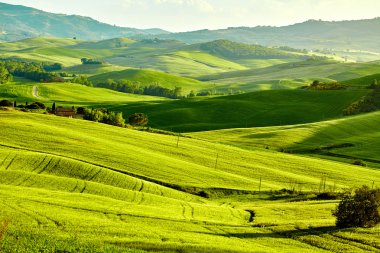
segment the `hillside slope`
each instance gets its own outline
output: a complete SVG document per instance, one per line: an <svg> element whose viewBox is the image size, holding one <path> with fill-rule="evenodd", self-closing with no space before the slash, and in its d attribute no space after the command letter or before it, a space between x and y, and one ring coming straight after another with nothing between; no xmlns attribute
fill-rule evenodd
<svg viewBox="0 0 380 253"><path fill-rule="evenodd" d="M369 92L368 90L323 91L293 90L274 90L270 91L255 92L232 96L212 97L201 97L176 101L165 101L161 103L138 103L126 106L121 105L109 107L113 110L122 111L126 114L137 111L146 113L149 117L151 126L158 128L182 132L202 131L207 130L240 127L253 127L281 125L305 123L318 121L340 117L343 115L343 109Z"/></svg>
<svg viewBox="0 0 380 253"><path fill-rule="evenodd" d="M248 252L252 251L271 252L292 252L296 251L325 252L316 245L280 233L284 228L289 230L289 224L269 219L276 217L269 204L257 206L259 220L273 223L270 228L249 224L249 213L245 211L249 202L236 205L210 200L186 193L190 192L200 194L216 192L245 190L257 191L260 177L261 191L267 191L292 187L295 181L304 190L318 191L321 177L329 176L325 187L337 190L347 187L368 184L374 180L376 184L380 184L380 172L368 169L315 159L265 151L249 151L228 146L181 137L177 147L177 137L153 134L85 121L38 114L7 111L0 111L0 122L2 129L0 140L0 218L11 217L11 227L0 247L6 251L23 250L34 251L39 250L89 252L146 252L143 250L197 252ZM289 204L271 203L282 210L293 213L293 209L309 210L318 208L323 214L313 216L313 224L321 224L321 219L331 225L331 210L336 202L316 202L304 204ZM355 245L338 244L336 253L343 248L358 249ZM366 238L377 238L370 231L366 232ZM215 165L216 154L219 162Z"/></svg>
<svg viewBox="0 0 380 253"><path fill-rule="evenodd" d="M109 79L116 80L126 80L140 83L141 86L147 86L157 84L163 87L173 89L176 87L181 87L186 95L188 93L192 90L198 91L199 90L211 87L212 85L193 79L172 75L165 73L151 70L139 69L128 69L126 70L109 72L107 73L91 76L89 80L96 84L100 83L105 82Z"/></svg>
<svg viewBox="0 0 380 253"><path fill-rule="evenodd" d="M142 30L131 28L126 28L114 26L100 22L88 17L73 15L54 14L31 8L19 5L13 5L2 3L0 3L0 24L6 24L2 28L2 32L0 35L0 39L6 41L12 41L26 38L39 36L71 38L76 37L82 39L93 40L97 40L118 37L126 37L139 34L150 34L165 33L167 32L159 29L152 29Z"/></svg>
<svg viewBox="0 0 380 253"><path fill-rule="evenodd" d="M379 35L370 31L380 30L380 18L361 20L341 21L335 22L311 20L305 22L287 26L279 27L262 26L254 27L240 27L217 30L205 30L159 35L160 38L167 38L180 40L191 44L198 43L207 42L220 39L225 39L243 43L256 44L267 46L289 46L295 48L320 49L331 48L343 50L352 49L372 51L379 52L380 48L376 42L380 39Z"/></svg>
<svg viewBox="0 0 380 253"><path fill-rule="evenodd" d="M194 133L190 135L198 138L236 146L248 149L264 148L269 147L270 149L283 150L290 152L309 154L325 154L331 158L338 157L347 159L347 162L363 159L371 163L376 163L378 168L380 165L379 155L380 151L380 133L378 127L380 123L380 112L365 114L336 120L290 126L285 126L254 128L231 129Z"/></svg>

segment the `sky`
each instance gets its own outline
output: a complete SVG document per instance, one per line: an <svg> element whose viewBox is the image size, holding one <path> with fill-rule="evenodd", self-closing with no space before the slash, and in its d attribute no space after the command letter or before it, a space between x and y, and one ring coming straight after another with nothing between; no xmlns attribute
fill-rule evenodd
<svg viewBox="0 0 380 253"><path fill-rule="evenodd" d="M204 29L218 29L230 27L247 26L252 27L260 25L282 26L302 22L310 19L335 20L349 20L379 17L380 1L376 0L0 0L0 2L23 5L54 13L73 14L88 16L105 23L126 27L143 28L161 28L173 32L188 31Z"/></svg>

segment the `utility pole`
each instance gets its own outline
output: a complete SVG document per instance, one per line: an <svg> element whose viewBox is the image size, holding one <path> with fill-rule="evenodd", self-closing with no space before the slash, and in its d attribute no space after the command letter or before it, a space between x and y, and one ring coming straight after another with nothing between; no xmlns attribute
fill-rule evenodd
<svg viewBox="0 0 380 253"><path fill-rule="evenodd" d="M262 177L260 175L259 188L259 194L261 191Z"/></svg>
<svg viewBox="0 0 380 253"><path fill-rule="evenodd" d="M219 155L217 152L217 155L215 165L215 171L217 168Z"/></svg>
<svg viewBox="0 0 380 253"><path fill-rule="evenodd" d="M179 145L180 134L178 132L177 141L177 145L176 145L178 149Z"/></svg>

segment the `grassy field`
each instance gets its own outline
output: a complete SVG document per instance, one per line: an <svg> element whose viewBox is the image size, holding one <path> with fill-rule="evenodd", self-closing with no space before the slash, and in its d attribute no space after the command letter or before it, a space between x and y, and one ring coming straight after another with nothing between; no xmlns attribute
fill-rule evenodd
<svg viewBox="0 0 380 253"><path fill-rule="evenodd" d="M129 69L125 70L106 73L97 75L90 77L90 81L96 84L99 83L104 82L108 79L119 80L128 80L134 82L139 82L143 86L147 86L155 84L168 88L173 89L176 87L182 87L184 94L188 93L192 90L196 91L212 87L212 85L207 83L203 83L197 80L178 76L172 75L165 73L151 70L139 69Z"/></svg>
<svg viewBox="0 0 380 253"><path fill-rule="evenodd" d="M253 69L238 71L234 71L199 77L198 79L204 81L211 81L219 84L223 84L227 87L232 85L246 91L262 90L264 84L264 89L285 89L294 88L310 84L313 80L328 81L341 81L358 78L373 74L377 74L379 70L379 65L376 63L341 63L333 61L304 61L300 62L286 63L259 69ZM281 85L281 81L286 83Z"/></svg>
<svg viewBox="0 0 380 253"><path fill-rule="evenodd" d="M120 104L145 101L155 101L166 100L162 98L157 97L129 94L113 91L108 89L87 87L83 85L71 83L40 83L32 82L23 79L17 78L15 82L4 85L0 85L0 99L6 99L20 103L39 101L48 103L57 102L70 105L82 105L87 106L103 104ZM34 86L37 90L38 94L34 94Z"/></svg>
<svg viewBox="0 0 380 253"><path fill-rule="evenodd" d="M340 119L315 123L288 126L236 129L229 129L196 133L192 133L191 136L201 139L232 145L247 149L267 148L278 150L285 150L289 152L301 153L316 156L318 155L325 158L351 163L356 160L363 160L372 166L380 167L379 152L380 154L379 141L380 134L377 128L380 122L380 112L366 114Z"/></svg>
<svg viewBox="0 0 380 253"><path fill-rule="evenodd" d="M268 151L250 151L188 138L181 137L177 148L177 137L146 133L79 120L29 113L2 111L0 115L2 134L0 138L0 217L8 218L11 224L1 247L7 252L15 249L55 251L59 250L80 251L123 251L140 252L144 250L195 252L290 252L298 251L321 252L325 249L332 251L370 249L375 251L380 246L376 243L377 229L337 231L331 228L334 222L330 212L336 206L336 201L270 201L268 191L291 187L297 181L299 191L317 191L322 176L328 175L327 187L336 191L346 187L372 183L373 178L379 185L380 172L372 170L314 158L308 158ZM258 177L262 178L262 195L226 195L226 192L244 190L258 192ZM190 191L196 192L202 189L214 197L207 199L186 193ZM254 209L257 213L257 219L253 224L248 222L249 216L247 209ZM295 221L301 211L304 218ZM217 167L214 162L217 153L219 157ZM338 236L346 236L339 243ZM316 207L320 212L312 212Z"/></svg>
<svg viewBox="0 0 380 253"><path fill-rule="evenodd" d="M185 92L207 90L231 93L241 90L253 92L230 96L197 97L179 100L121 93L111 90L68 83L39 83L16 77L13 83L0 85L0 98L23 103L37 101L50 105L101 107L123 112L124 118L133 113L142 112L148 115L151 127L172 131L171 135L153 133L77 119L65 118L34 112L23 112L10 108L0 108L0 252L227 252L231 253L246 252L380 252L380 226L369 228L336 229L333 213L339 199L325 200L318 193L337 194L364 185L380 187L380 134L377 130L380 123L380 112L343 118L343 109L369 92L365 87L377 77L379 63L344 63L331 60L302 61L300 57L274 49L222 41L189 46L179 41L114 39L102 41L82 41L71 39L35 38L12 43L0 43L1 56L62 63L66 72L88 76L95 83L110 79L140 82L143 86L155 83L168 88L182 87ZM351 86L348 90L316 91L295 88L309 84L316 79L323 81L340 81ZM103 65L80 65L82 57L104 60ZM353 165L353 161L361 161L368 166ZM267 58L261 53L271 53L276 58Z"/></svg>
<svg viewBox="0 0 380 253"><path fill-rule="evenodd" d="M200 131L204 130L219 129L242 127L253 127L283 125L305 123L319 121L341 117L343 109L366 94L368 90L324 91L292 90L275 90L271 91L254 92L238 95L206 98L198 97L193 99L189 99L174 101L165 101L161 103L138 103L126 105L119 105L111 107L111 110L122 111L128 114L135 112L141 112L146 113L149 117L151 126L153 127L182 132Z"/></svg>

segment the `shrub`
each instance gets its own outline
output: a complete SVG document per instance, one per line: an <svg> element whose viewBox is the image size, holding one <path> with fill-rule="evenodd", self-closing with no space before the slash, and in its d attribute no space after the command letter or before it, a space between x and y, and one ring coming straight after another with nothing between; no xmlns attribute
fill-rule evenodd
<svg viewBox="0 0 380 253"><path fill-rule="evenodd" d="M77 114L81 114L81 115L85 114L86 109L83 107L78 107L76 110Z"/></svg>
<svg viewBox="0 0 380 253"><path fill-rule="evenodd" d="M46 109L46 107L43 103L39 102L35 102L29 105L25 106L25 108L30 109Z"/></svg>
<svg viewBox="0 0 380 253"><path fill-rule="evenodd" d="M337 227L343 228L352 227L373 227L380 222L380 216L379 212L380 204L380 189L372 190L367 187L368 186L364 186L356 190L354 194L350 193L346 193L336 209L333 213L334 216L336 216L336 223Z"/></svg>
<svg viewBox="0 0 380 253"><path fill-rule="evenodd" d="M360 160L355 160L351 163L354 165L365 167L367 167L367 165L364 161Z"/></svg>
<svg viewBox="0 0 380 253"><path fill-rule="evenodd" d="M13 107L14 103L8 100L1 100L0 102L0 106L7 107Z"/></svg>
<svg viewBox="0 0 380 253"><path fill-rule="evenodd" d="M129 117L129 124L136 126L144 126L148 124L148 116L143 113L136 113L130 116Z"/></svg>
<svg viewBox="0 0 380 253"><path fill-rule="evenodd" d="M1 221L0 222L0 240L1 242L4 238L7 231L9 227L10 221L6 219Z"/></svg>

